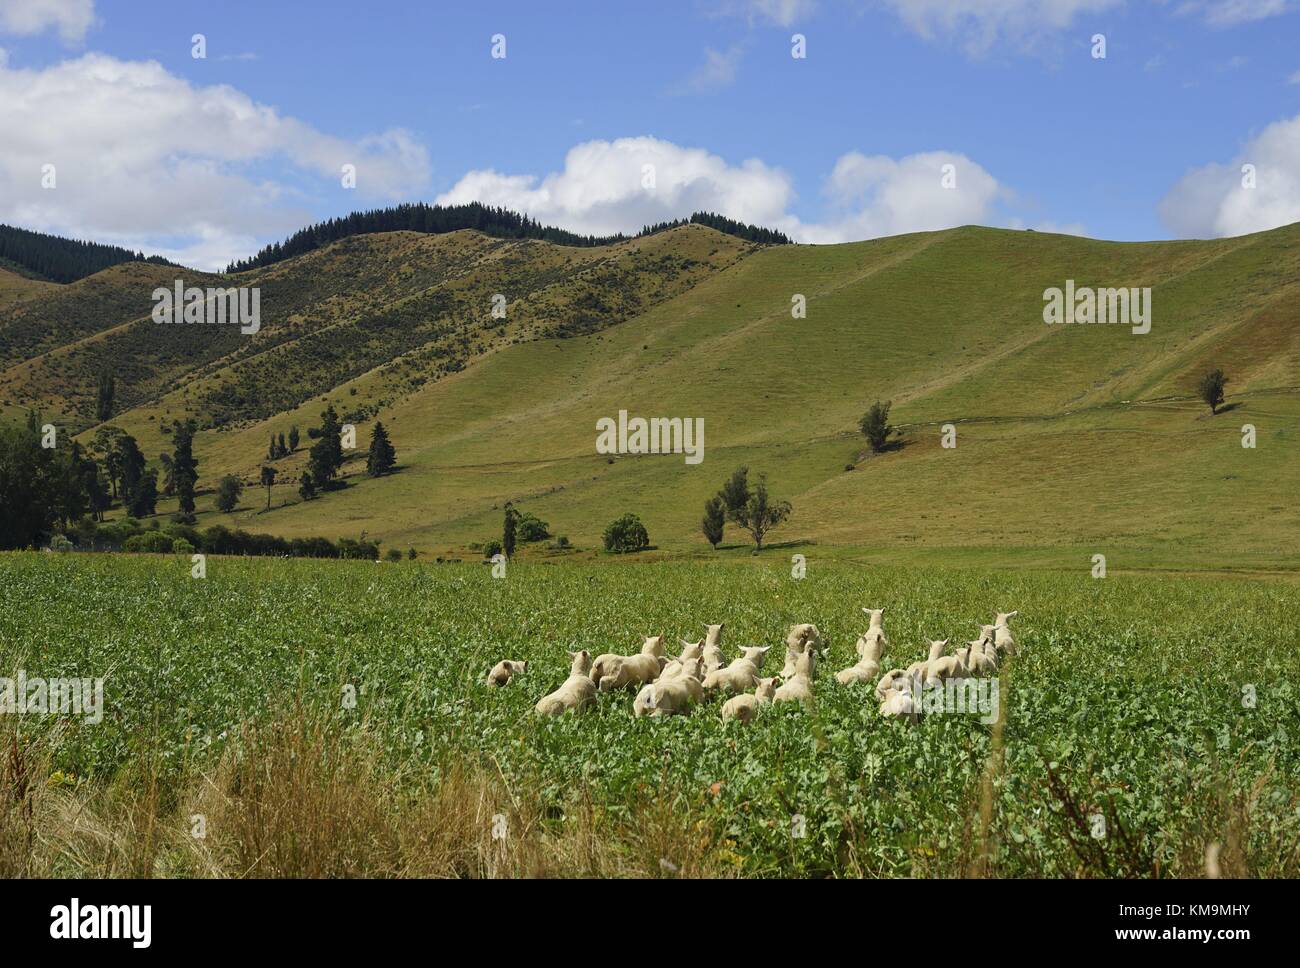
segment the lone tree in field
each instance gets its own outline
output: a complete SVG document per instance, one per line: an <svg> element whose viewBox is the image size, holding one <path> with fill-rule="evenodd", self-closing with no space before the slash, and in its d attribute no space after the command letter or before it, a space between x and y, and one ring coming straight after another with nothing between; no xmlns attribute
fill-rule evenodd
<svg viewBox="0 0 1300 968"><path fill-rule="evenodd" d="M714 496L706 501L704 507L704 517L701 524L702 532L713 548L716 549L724 534L726 507L723 500L720 496Z"/></svg>
<svg viewBox="0 0 1300 968"><path fill-rule="evenodd" d="M317 495L315 484L310 471L304 471L301 477L299 491L300 496L305 502L314 499Z"/></svg>
<svg viewBox="0 0 1300 968"><path fill-rule="evenodd" d="M377 421L373 430L367 460L367 472L369 476L376 477L390 472L395 464L395 450L382 423Z"/></svg>
<svg viewBox="0 0 1300 968"><path fill-rule="evenodd" d="M299 432L297 426L293 425L290 430L288 438L289 453L296 452L299 441Z"/></svg>
<svg viewBox="0 0 1300 968"><path fill-rule="evenodd" d="M624 515L609 525L602 534L604 550L613 553L627 553L640 551L650 546L648 532L637 515L629 513Z"/></svg>
<svg viewBox="0 0 1300 968"><path fill-rule="evenodd" d="M885 449L889 436L897 429L889 425L888 420L891 402L880 403L876 401L863 417L860 423L860 430L867 440L873 453L880 453Z"/></svg>
<svg viewBox="0 0 1300 968"><path fill-rule="evenodd" d="M238 504L244 486L240 478L235 475L225 475L219 480L216 499L216 507L223 512L232 512Z"/></svg>
<svg viewBox="0 0 1300 968"><path fill-rule="evenodd" d="M514 508L512 503L508 502L505 506L505 513L503 525L502 550L507 559L513 557L516 544L516 535L518 515Z"/></svg>
<svg viewBox="0 0 1300 968"><path fill-rule="evenodd" d="M267 503L266 508L269 512L271 505L271 496L272 490L277 474L276 469L272 467L263 465L261 469L260 478L261 485L266 488L267 494Z"/></svg>
<svg viewBox="0 0 1300 968"><path fill-rule="evenodd" d="M1223 403L1225 398L1224 389L1227 379L1221 369L1217 368L1203 375L1197 385L1197 392L1200 398L1210 407L1212 415L1217 414L1217 407Z"/></svg>
<svg viewBox="0 0 1300 968"><path fill-rule="evenodd" d="M765 480L761 475L758 482L752 490L748 500L744 506L729 514L730 518L750 533L755 542L755 554L761 551L764 538L769 531L783 523L792 512L792 505L786 501L773 501L768 494Z"/></svg>

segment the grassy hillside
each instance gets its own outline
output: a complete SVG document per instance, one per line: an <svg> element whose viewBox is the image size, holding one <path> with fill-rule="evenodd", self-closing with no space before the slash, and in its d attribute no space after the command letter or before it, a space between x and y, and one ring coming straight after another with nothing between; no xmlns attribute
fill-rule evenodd
<svg viewBox="0 0 1300 968"><path fill-rule="evenodd" d="M313 425L328 400L357 425L361 452L376 414L390 430L402 469L388 478L365 479L357 453L345 491L300 503L295 486L305 453L281 460L270 512L259 489L232 515L218 515L200 498L201 520L294 536L371 534L391 545L452 554L499 533L502 504L509 500L539 515L583 550L597 547L603 525L627 510L640 514L660 550L711 553L697 531L703 502L738 463L766 474L775 495L792 500L795 515L768 540L871 560L993 561L1089 567L1091 554L1107 554L1109 567L1292 568L1300 561L1299 461L1295 457L1300 411L1300 230L1299 226L1218 241L1127 244L973 227L834 246L754 247L695 225L602 250L491 240L470 231L432 237L404 233L358 237L238 279L263 286L263 335L195 351L188 372L180 349L140 362L160 328L146 321L88 335L0 374L0 401L28 392L87 427L95 359L140 367L119 392L132 407L111 421L137 435L150 457L170 446L164 429L183 413L220 426L198 436L201 487L232 471L254 483L270 434ZM1153 324L1145 336L1120 326L1046 326L1041 293L1069 279L1079 285L1152 287ZM622 410L645 416L704 418L705 461L690 467L678 456L602 456L595 453L596 421ZM55 338L57 312L44 300L41 330L32 301L0 318L0 349ZM900 446L869 457L856 423L873 399L893 400ZM1211 365L1228 371L1229 408L1212 417L1192 395L1193 381ZM493 292L511 300L505 327L484 318ZM729 526L723 554L744 554L741 532ZM795 293L807 298L807 319L790 318ZM957 427L957 447L941 448L941 427ZM1256 426L1257 447L1240 446L1246 423Z"/></svg>

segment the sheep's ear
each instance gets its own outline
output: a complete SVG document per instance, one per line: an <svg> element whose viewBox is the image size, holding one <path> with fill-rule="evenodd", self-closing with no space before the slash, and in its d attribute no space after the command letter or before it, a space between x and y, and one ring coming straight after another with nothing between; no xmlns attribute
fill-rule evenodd
<svg viewBox="0 0 1300 968"><path fill-rule="evenodd" d="M871 611L871 609L867 607L862 607L863 608L861 610L865 613L869 615Z"/></svg>
<svg viewBox="0 0 1300 968"><path fill-rule="evenodd" d="M682 646L687 647L691 646L693 644L684 639L685 638L680 638L679 641Z"/></svg>
<svg viewBox="0 0 1300 968"><path fill-rule="evenodd" d="M1007 613L1007 619L1012 618L1018 616L1018 610L1017 610Z"/></svg>
<svg viewBox="0 0 1300 968"><path fill-rule="evenodd" d="M950 640L946 637L942 642L943 645L946 646L948 645Z"/></svg>

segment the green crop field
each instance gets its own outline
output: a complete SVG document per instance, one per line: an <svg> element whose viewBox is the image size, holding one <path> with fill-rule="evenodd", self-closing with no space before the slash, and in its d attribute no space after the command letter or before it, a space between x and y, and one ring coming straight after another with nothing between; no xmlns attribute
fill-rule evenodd
<svg viewBox="0 0 1300 968"><path fill-rule="evenodd" d="M788 555L776 549L752 560L584 565L511 564L503 578L482 565L208 558L206 578L192 578L187 556L0 555L0 675L104 677L104 721L93 728L70 717L5 716L6 766L39 790L34 848L9 868L69 874L407 873L437 832L455 826L479 857L433 873L493 873L485 860L521 842L542 853L586 836L562 873L868 876L1201 876L1209 847L1226 873L1275 877L1300 874L1300 692L1294 673L1300 589L1292 581L1147 575L1092 578L1088 570L1028 572L879 566L810 554L806 577L793 579ZM697 639L714 622L725 622L724 650L770 643L767 675L779 671L780 642L791 623L816 622L830 645L815 682L815 707L767 706L752 724L722 723L717 695L685 717L634 719L630 693L602 694L592 713L539 719L532 705L566 677L569 650L634 652L647 633ZM1001 667L998 718L936 712L913 725L881 718L867 687L838 685L833 671L851 664L863 606L887 607L885 669L921 658L925 638L969 639L998 610L1016 609L1021 654ZM485 776L476 807L422 822L408 840L401 817L457 777ZM505 657L529 660L529 669L502 691L482 685L488 667ZM266 737L301 723L300 752L275 758ZM0 805L0 831L17 841L24 817L10 801ZM293 816L302 822L293 853L275 835ZM279 810L258 804L279 783Z"/></svg>

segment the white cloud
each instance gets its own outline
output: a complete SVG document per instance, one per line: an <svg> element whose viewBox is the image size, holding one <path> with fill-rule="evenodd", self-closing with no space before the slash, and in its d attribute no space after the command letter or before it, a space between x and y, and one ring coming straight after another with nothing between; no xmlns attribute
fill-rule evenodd
<svg viewBox="0 0 1300 968"><path fill-rule="evenodd" d="M1296 8L1289 0L1188 0L1179 9L1179 13L1191 13L1201 16L1207 24L1217 27L1227 27L1260 20L1286 13Z"/></svg>
<svg viewBox="0 0 1300 968"><path fill-rule="evenodd" d="M1247 145L1229 164L1209 164L1191 171L1179 180L1159 205L1160 218L1180 237L1234 236L1265 230L1300 221L1300 119L1300 115L1270 125ZM1255 187L1244 187L1242 167L1247 164L1255 166Z"/></svg>
<svg viewBox="0 0 1300 968"><path fill-rule="evenodd" d="M674 93L680 94L691 93L703 94L717 91L734 83L741 58L743 54L743 47L737 43L723 53L708 47L705 51L705 62Z"/></svg>
<svg viewBox="0 0 1300 968"><path fill-rule="evenodd" d="M814 0L751 0L750 6L758 16L768 20L782 27L789 27L799 20L810 16L815 8Z"/></svg>
<svg viewBox="0 0 1300 968"><path fill-rule="evenodd" d="M1101 12L1119 5L1124 0L879 0L893 10L909 28L926 39L944 38L958 41L971 54L983 54L1000 43L1009 43L1022 48L1031 48L1046 37L1071 27L1081 15Z"/></svg>
<svg viewBox="0 0 1300 968"><path fill-rule="evenodd" d="M0 131L4 131L5 149L0 155L0 220L53 232L141 247L145 240L170 240L171 252L193 252L196 266L210 269L251 252L250 240L286 233L311 220L298 201L300 192L254 172L258 166L293 169L337 186L342 164L356 164L358 196L386 200L406 198L428 184L429 166L426 150L407 131L392 130L353 141L331 136L298 119L284 116L227 85L196 87L154 62L130 62L97 53L36 70L13 69L0 58ZM57 188L42 188L43 165L55 165Z"/></svg>
<svg viewBox="0 0 1300 968"><path fill-rule="evenodd" d="M94 0L0 0L0 32L19 35L33 35L55 27L64 43L80 43L94 22Z"/></svg>
<svg viewBox="0 0 1300 968"><path fill-rule="evenodd" d="M839 214L823 224L802 225L798 233L808 242L836 242L930 230L990 221L994 204L1003 193L998 183L983 167L961 154L939 151L914 154L898 160L882 155L868 156L853 151L839 158L824 188Z"/></svg>
<svg viewBox="0 0 1300 968"><path fill-rule="evenodd" d="M811 16L816 8L816 0L724 0L715 11L719 15L743 17L750 23L768 23L783 27L790 27L797 21L803 20Z"/></svg>
<svg viewBox="0 0 1300 968"><path fill-rule="evenodd" d="M440 204L462 204L473 200L523 211L544 222L582 233L605 234L638 230L644 225L690 214L702 208L748 222L771 224L781 219L794 192L787 174L753 159L734 167L703 149L682 147L648 136L584 142L567 151L563 170L540 178L534 175L507 175L491 170L470 171L436 200ZM653 173L653 187L647 187L647 165Z"/></svg>
<svg viewBox="0 0 1300 968"><path fill-rule="evenodd" d="M939 151L911 155L898 160L852 152L840 158L825 184L831 214L822 222L804 222L788 210L795 194L790 177L780 169L752 159L733 166L710 152L645 136L578 144L567 153L563 170L542 176L473 170L435 200L441 204L462 204L472 201L519 210L544 223L586 234L631 233L644 225L687 216L699 209L782 230L798 241L829 243L996 220L994 204L1007 195L993 176L963 154ZM954 165L955 187L943 188L945 164ZM646 165L654 166L653 188L645 187Z"/></svg>

